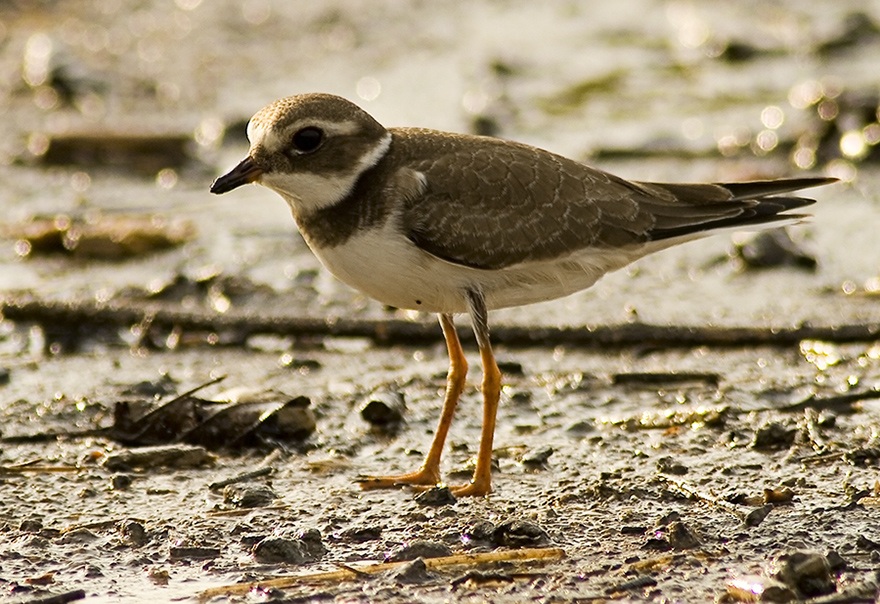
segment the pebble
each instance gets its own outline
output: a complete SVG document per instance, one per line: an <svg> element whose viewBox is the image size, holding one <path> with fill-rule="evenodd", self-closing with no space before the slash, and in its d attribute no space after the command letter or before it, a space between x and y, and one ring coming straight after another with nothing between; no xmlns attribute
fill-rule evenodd
<svg viewBox="0 0 880 604"><path fill-rule="evenodd" d="M660 473L679 476L687 474L689 470L686 466L677 461L673 458L669 456L664 456L657 460L656 464L657 470Z"/></svg>
<svg viewBox="0 0 880 604"><path fill-rule="evenodd" d="M826 557L821 554L814 552L797 551L793 553L782 555L775 562L776 571L774 577L786 585L794 589L802 599L812 598L833 593L836 589L836 581L831 572L831 567Z"/></svg>
<svg viewBox="0 0 880 604"><path fill-rule="evenodd" d="M815 271L818 262L815 257L807 252L797 243L793 240L786 229L772 229L758 233L744 244L737 246L734 253L745 269L757 269L782 266L792 266Z"/></svg>
<svg viewBox="0 0 880 604"><path fill-rule="evenodd" d="M469 545L486 544L491 544L493 540L493 534L495 530L495 526L491 521L477 519L470 522L462 533L461 539L464 543Z"/></svg>
<svg viewBox="0 0 880 604"><path fill-rule="evenodd" d="M118 451L107 456L102 464L108 469L114 471L125 471L134 468L150 468L159 467L190 468L213 464L216 458L203 447L188 445L163 445L161 446L142 447L135 449Z"/></svg>
<svg viewBox="0 0 880 604"><path fill-rule="evenodd" d="M340 536L343 540L355 543L360 543L377 540L381 537L382 531L382 527L377 525L372 525L370 526L360 526L352 527L343 531Z"/></svg>
<svg viewBox="0 0 880 604"><path fill-rule="evenodd" d="M144 526L139 522L130 519L122 522L118 525L118 529L124 540L136 546L144 545L149 539Z"/></svg>
<svg viewBox="0 0 880 604"><path fill-rule="evenodd" d="M414 501L420 505L427 506L437 507L454 504L457 500L448 487L442 486L438 486L419 493L414 497Z"/></svg>
<svg viewBox="0 0 880 604"><path fill-rule="evenodd" d="M397 391L382 390L372 394L363 402L360 411L361 418L375 428L388 428L400 423L403 419L406 411L406 404L403 395Z"/></svg>
<svg viewBox="0 0 880 604"><path fill-rule="evenodd" d="M535 524L530 522L518 520L509 520L495 527L492 536L492 541L498 545L512 547L543 547L549 545L551 541L550 537L542 528Z"/></svg>
<svg viewBox="0 0 880 604"><path fill-rule="evenodd" d="M521 460L522 464L531 468L540 468L545 467L547 461L555 451L552 446L543 446L529 451L528 451L522 456Z"/></svg>
<svg viewBox="0 0 880 604"><path fill-rule="evenodd" d="M302 542L298 540L279 537L268 537L257 543L253 550L253 556L257 562L267 564L281 563L294 564L302 564L309 560Z"/></svg>
<svg viewBox="0 0 880 604"><path fill-rule="evenodd" d="M323 542L321 534L319 530L313 528L300 531L297 535L297 539L302 545L305 554L313 560L317 560L323 557L326 553L327 549Z"/></svg>
<svg viewBox="0 0 880 604"><path fill-rule="evenodd" d="M769 422L757 429L751 444L752 448L775 450L788 448L794 443L796 432L795 428L791 428L780 422Z"/></svg>
<svg viewBox="0 0 880 604"><path fill-rule="evenodd" d="M755 509L748 513L744 519L744 524L749 527L758 527L768 515L773 510L774 506L769 504Z"/></svg>
<svg viewBox="0 0 880 604"><path fill-rule="evenodd" d="M111 488L118 491L127 489L131 486L132 482L132 476L125 474L116 474L111 477Z"/></svg>
<svg viewBox="0 0 880 604"><path fill-rule="evenodd" d="M264 485L247 485L233 484L225 487L223 493L223 497L224 503L236 508L255 508L267 506L279 497L272 489Z"/></svg>
<svg viewBox="0 0 880 604"><path fill-rule="evenodd" d="M451 548L443 543L425 540L415 540L398 547L391 551L385 558L385 562L395 562L416 560L418 558L435 558L449 556L453 554Z"/></svg>
<svg viewBox="0 0 880 604"><path fill-rule="evenodd" d="M422 557L419 557L406 564L393 573L392 577L396 582L406 584L414 584L423 583L432 578Z"/></svg>
<svg viewBox="0 0 880 604"><path fill-rule="evenodd" d="M84 544L93 542L99 538L95 533L88 529L84 528L78 528L65 533L58 538L56 542L60 544Z"/></svg>
<svg viewBox="0 0 880 604"><path fill-rule="evenodd" d="M29 533L36 533L40 532L43 528L42 520L38 519L26 519L21 522L19 526L19 531Z"/></svg>
<svg viewBox="0 0 880 604"><path fill-rule="evenodd" d="M684 550L691 549L701 546L701 541L691 529L681 521L673 521L668 526L666 534L670 545L676 550Z"/></svg>

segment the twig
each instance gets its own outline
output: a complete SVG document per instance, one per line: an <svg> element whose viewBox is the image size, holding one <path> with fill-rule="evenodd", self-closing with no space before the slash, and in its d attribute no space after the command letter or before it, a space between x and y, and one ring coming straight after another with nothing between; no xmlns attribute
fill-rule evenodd
<svg viewBox="0 0 880 604"><path fill-rule="evenodd" d="M274 467L267 466L226 479L214 482L208 485L209 490L218 490L230 485L251 480L251 479L269 475L274 472Z"/></svg>
<svg viewBox="0 0 880 604"><path fill-rule="evenodd" d="M201 602L217 596L244 595L254 589L267 589L271 588L282 589L304 583L334 581L339 582L396 569L410 562L391 562L389 563L378 563L332 571L288 576L265 580L224 586L209 589L200 593L198 597ZM557 560L565 557L565 552L560 548L528 548L524 549L511 550L472 554L464 554L424 559L425 565L429 570L464 565L473 566L498 562L516 561Z"/></svg>
<svg viewBox="0 0 880 604"><path fill-rule="evenodd" d="M76 466L52 466L30 465L23 466L15 465L10 466L0 466L0 475L5 474L45 473L56 473L77 472L85 470L85 468Z"/></svg>
<svg viewBox="0 0 880 604"><path fill-rule="evenodd" d="M130 326L150 317L152 326L207 331L232 331L245 337L256 334L308 336L364 337L384 345L441 340L441 332L433 322L418 322L394 319L323 318L268 314L234 310L222 314L210 311L188 310L171 304L150 301L120 300L101 302L90 300L52 301L29 296L16 296L0 301L0 313L10 320L57 324ZM806 338L837 342L880 340L880 322L824 326L768 327L666 326L640 323L628 323L601 327L550 327L493 325L493 341L512 346L551 346L565 344L592 346L695 346L792 345Z"/></svg>
<svg viewBox="0 0 880 604"><path fill-rule="evenodd" d="M782 411L792 411L799 412L810 408L818 410L846 411L853 404L860 401L880 398L880 389L872 389L867 391L857 392L853 392L839 395L826 397L819 397L812 395L800 401L778 408Z"/></svg>

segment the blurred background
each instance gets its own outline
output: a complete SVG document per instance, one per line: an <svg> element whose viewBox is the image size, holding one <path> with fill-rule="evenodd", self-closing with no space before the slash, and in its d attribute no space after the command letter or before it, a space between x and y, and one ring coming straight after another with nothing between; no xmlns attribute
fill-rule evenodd
<svg viewBox="0 0 880 604"><path fill-rule="evenodd" d="M800 267L784 271L760 271L745 281L737 276L754 266L729 239L717 238L646 260L573 298L534 310L505 310L506 319L558 323L605 323L639 318L664 322L751 322L816 320L834 311L839 319L875 317L875 304L863 301L880 291L875 233L880 224L877 193L880 2L701 2L682 0L622 0L615 3L494 1L418 2L337 0L315 3L262 0L154 0L137 3L69 1L5 2L0 9L0 109L3 113L0 159L3 201L0 290L32 289L44 296L109 299L131 285L159 291L177 279L234 274L292 296L299 313L386 316L389 312L329 279L299 239L282 201L256 186L219 198L207 194L210 182L246 153L245 125L251 114L275 98L310 91L332 92L356 101L385 125L414 125L512 138L576 158L634 180L719 181L817 174L835 175L846 183L817 190L816 221L792 232L794 255L768 261ZM854 307L840 310L837 297L849 299ZM808 299L816 291L834 295Z"/></svg>

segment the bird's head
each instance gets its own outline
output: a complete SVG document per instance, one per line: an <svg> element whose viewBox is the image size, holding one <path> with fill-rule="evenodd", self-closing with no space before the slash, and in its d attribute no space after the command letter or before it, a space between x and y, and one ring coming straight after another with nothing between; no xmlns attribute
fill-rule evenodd
<svg viewBox="0 0 880 604"><path fill-rule="evenodd" d="M268 105L255 114L249 122L247 130L250 147L248 154L236 167L213 182L211 192L221 194L248 183L259 183L279 193L290 205L295 215L306 215L339 202L351 191L361 174L376 164L387 152L391 142L391 134L368 114L356 105L340 97L326 94L307 94L283 98Z"/></svg>

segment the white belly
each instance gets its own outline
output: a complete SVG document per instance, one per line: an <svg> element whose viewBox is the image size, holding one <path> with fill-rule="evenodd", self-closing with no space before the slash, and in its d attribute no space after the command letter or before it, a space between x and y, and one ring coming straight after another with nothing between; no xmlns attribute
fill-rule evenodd
<svg viewBox="0 0 880 604"><path fill-rule="evenodd" d="M467 312L466 291L475 288L484 294L489 309L523 305L562 297L589 287L604 274L628 264L650 250L586 251L558 260L525 263L499 270L484 270L462 266L440 259L421 250L394 228L387 226L352 237L340 246L322 249L312 248L317 257L338 279L384 304L399 308L445 313Z"/></svg>

